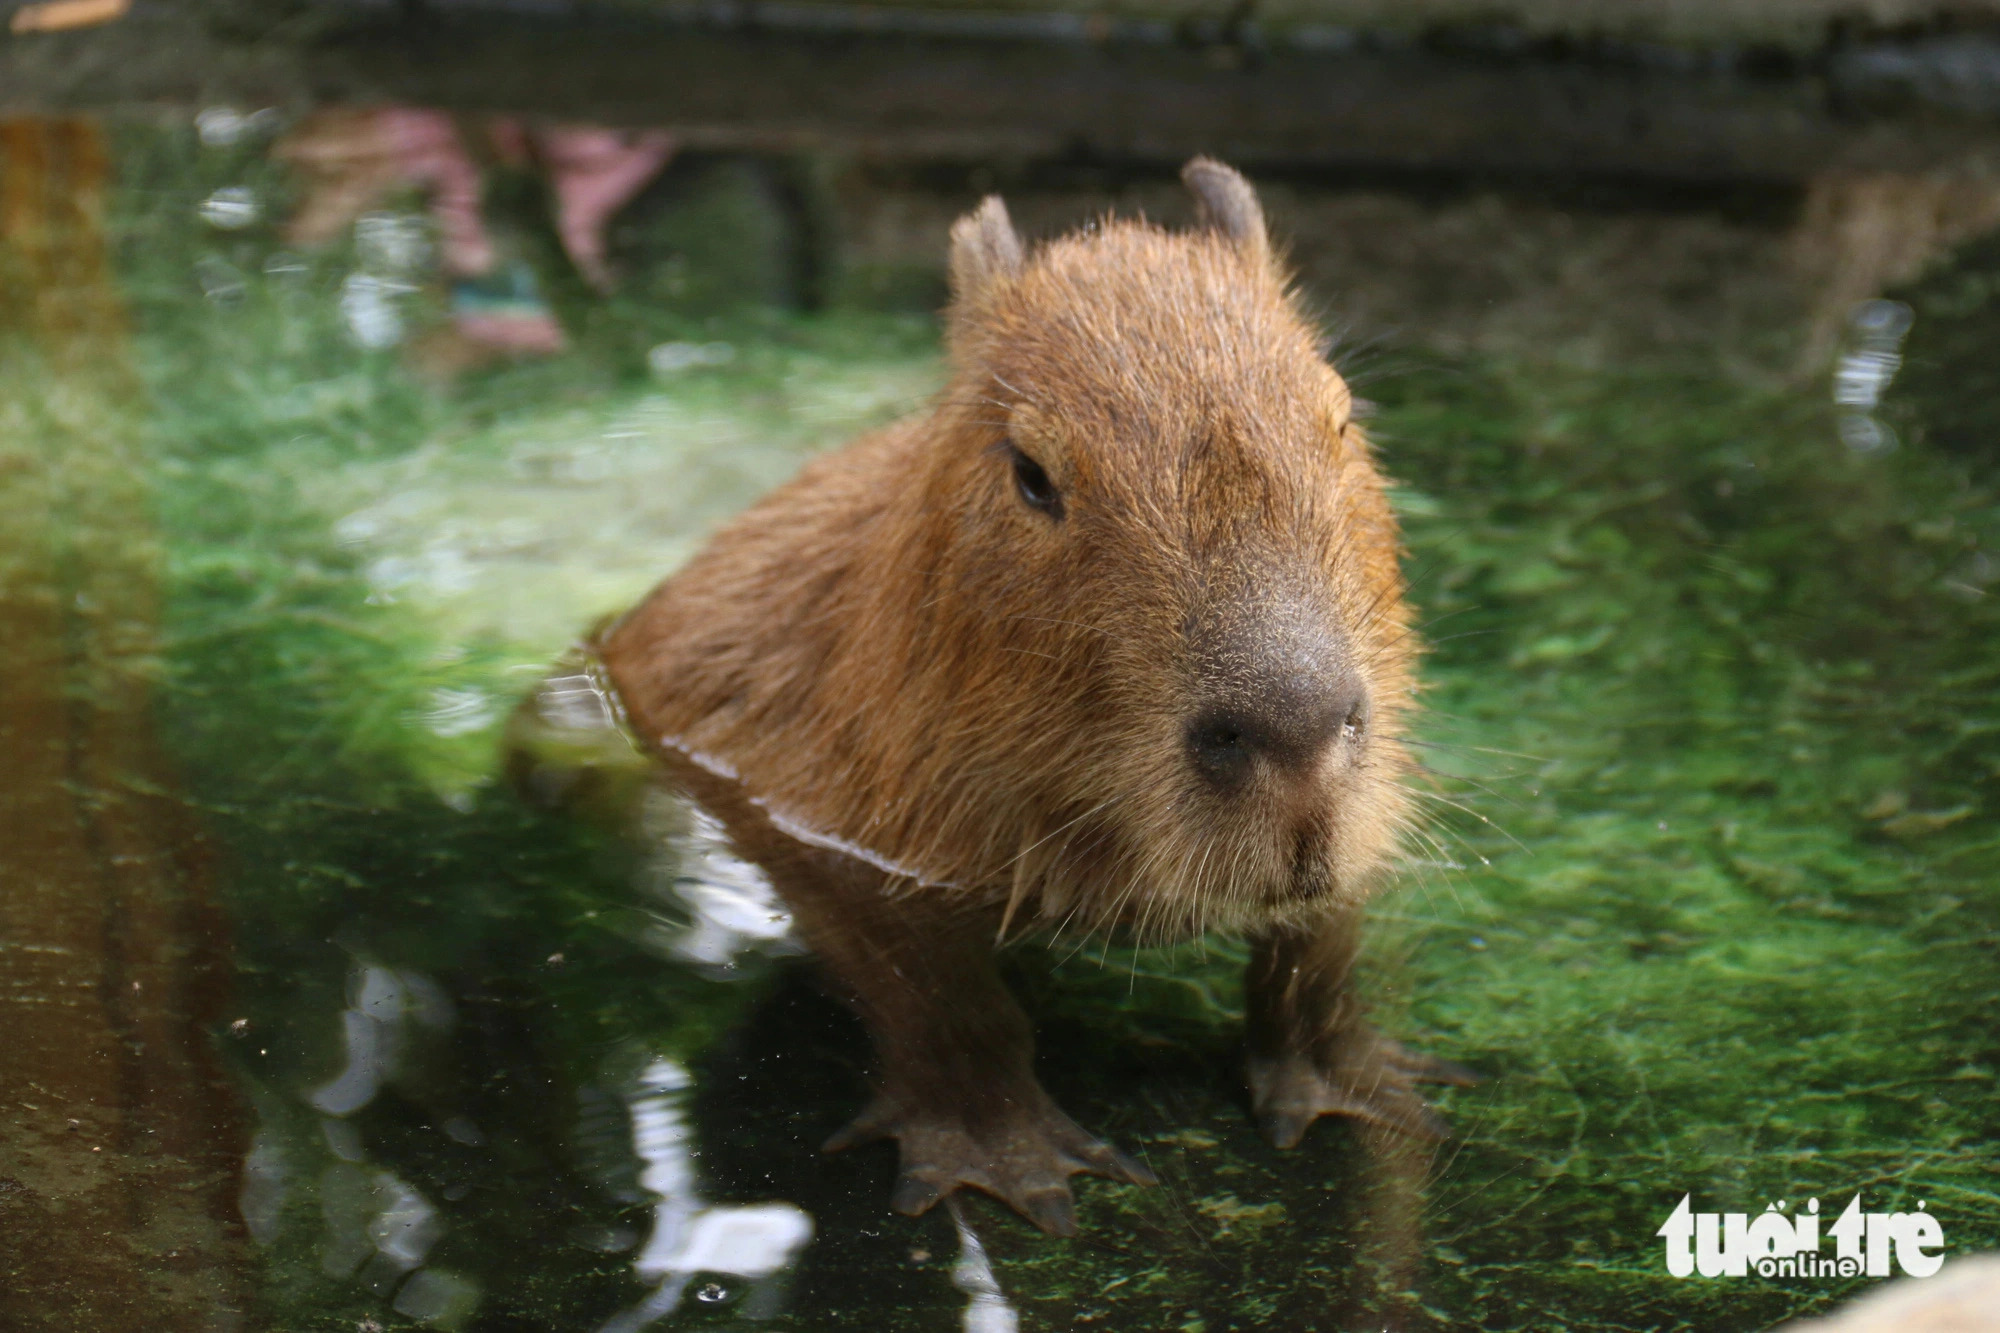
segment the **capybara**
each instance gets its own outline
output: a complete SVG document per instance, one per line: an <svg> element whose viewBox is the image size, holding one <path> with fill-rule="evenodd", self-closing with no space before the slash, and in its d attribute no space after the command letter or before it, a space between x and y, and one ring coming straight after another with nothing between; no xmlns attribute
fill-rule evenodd
<svg viewBox="0 0 2000 1333"><path fill-rule="evenodd" d="M1035 1081L1030 1024L995 971L995 942L1030 929L1122 929L1150 941L1217 929L1248 935L1249 1086L1265 1134L1286 1148L1321 1114L1355 1115L1421 1136L1445 1131L1412 1084L1465 1078L1376 1034L1347 990L1362 907L1411 816L1403 744L1417 648L1399 566L1399 531L1342 377L1326 362L1271 249L1257 197L1232 168L1199 158L1183 171L1204 219L1188 233L1113 218L1031 249L1018 238L999 198L988 198L951 231L950 386L933 408L818 459L743 514L591 645L634 734L774 882L810 947L868 1025L880 1067L876 1099L829 1147L894 1136L902 1158L893 1206L916 1214L965 1184L994 1194L1052 1233L1075 1230L1068 1177L1079 1170L1144 1183L1147 1171L1073 1124Z"/></svg>

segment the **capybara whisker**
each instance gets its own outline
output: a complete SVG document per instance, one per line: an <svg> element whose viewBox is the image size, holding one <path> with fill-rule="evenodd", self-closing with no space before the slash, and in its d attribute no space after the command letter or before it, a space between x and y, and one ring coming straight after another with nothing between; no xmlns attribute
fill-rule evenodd
<svg viewBox="0 0 2000 1333"><path fill-rule="evenodd" d="M878 1061L876 1101L837 1143L896 1137L904 1170L893 1203L918 1212L968 1184L993 1192L1046 1229L1073 1230L1066 1178L1081 1169L1139 1182L1147 1176L1069 1121L1034 1080L1032 1027L1001 981L991 954L1017 932L1076 950L1114 930L1147 944L1222 930L1249 937L1248 1072L1258 1119L1273 1143L1288 1148L1320 1114L1349 1114L1428 1136L1443 1132L1409 1071L1427 1067L1368 1025L1350 985L1364 904L1397 860L1400 839L1439 849L1415 812L1446 798L1408 786L1417 769L1404 745L1419 637L1405 594L1400 531L1347 383L1329 362L1269 239L1258 198L1239 173L1201 157L1183 171L1204 221L1188 232L1110 216L1044 244L1025 245L997 196L985 199L950 232L949 385L920 413L816 459L722 530L677 573L589 644L631 727L671 780L721 824L738 853L765 870L828 977L868 1024Z"/></svg>

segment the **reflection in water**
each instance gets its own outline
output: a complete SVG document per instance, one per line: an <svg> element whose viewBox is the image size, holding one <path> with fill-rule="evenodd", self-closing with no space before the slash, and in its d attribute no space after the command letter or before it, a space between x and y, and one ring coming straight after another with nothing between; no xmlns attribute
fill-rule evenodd
<svg viewBox="0 0 2000 1333"><path fill-rule="evenodd" d="M1811 181L1799 221L1791 239L1794 259L1814 293L1798 365L1807 371L1820 370L1858 308L1891 288L1914 279L1956 245L2000 227L2000 185L1978 164L1959 173L1924 175L1830 172Z"/></svg>
<svg viewBox="0 0 2000 1333"><path fill-rule="evenodd" d="M349 1116L371 1103L380 1088L398 1072L406 1044L406 1029L411 1025L443 1036L455 1021L449 996L430 979L412 971L399 972L377 965L357 966L351 1003L341 1014L347 1065L333 1080L312 1092L307 1099L314 1107L330 1116Z"/></svg>
<svg viewBox="0 0 2000 1333"><path fill-rule="evenodd" d="M794 935L792 918L761 869L733 853L721 824L707 812L689 804L684 809L687 830L668 839L674 873L671 891L689 910L692 920L686 928L668 933L663 941L669 955L724 972L734 967L738 956L748 951L795 952L801 948ZM679 801L663 794L658 799Z"/></svg>
<svg viewBox="0 0 2000 1333"><path fill-rule="evenodd" d="M193 119L197 135L203 146L213 149L233 148L250 137L275 130L280 114L273 108L267 107L248 113L226 106L212 106L199 111Z"/></svg>
<svg viewBox="0 0 2000 1333"><path fill-rule="evenodd" d="M376 1290L390 1290L399 1276L420 1266L444 1230L436 1208L421 1192L388 1170L368 1170L352 1162L336 1161L321 1173L318 1193L326 1227L320 1266L328 1276L349 1276L360 1270L361 1284Z"/></svg>
<svg viewBox="0 0 2000 1333"><path fill-rule="evenodd" d="M946 1202L960 1241L960 1256L952 1271L952 1283L969 1297L962 1322L965 1333L1015 1333L1019 1326L1018 1314L1006 1298L995 1276L984 1246L967 1221L960 1199L953 1195Z"/></svg>
<svg viewBox="0 0 2000 1333"><path fill-rule="evenodd" d="M656 891L686 922L658 920L646 933L646 943L665 956L723 976L731 973L746 953L783 954L800 952L791 916L762 870L734 853L720 823L677 791L649 784L641 799L641 825L648 840L661 849L652 878ZM508 763L517 783L533 798L549 804L595 797L607 774L648 772L624 727L621 705L606 685L595 660L580 651L571 655L539 684L509 724Z"/></svg>
<svg viewBox="0 0 2000 1333"><path fill-rule="evenodd" d="M1440 638L1434 677L1466 743L1540 755L1509 821L1523 848L1475 828L1442 890L1384 904L1415 942L1378 960L1391 1009L1497 1073L1439 1160L1342 1125L1281 1156L1257 1141L1236 1085L1239 956L1070 964L1035 996L1046 1062L1083 1118L1149 1146L1164 1188L1084 1187L1085 1241L1052 1245L976 1200L912 1220L884 1207L892 1150L824 1160L812 1148L855 1103L866 1047L832 1002L761 958L796 948L784 907L698 813L655 791L586 671L556 679L526 714L553 757L525 765L528 791L615 818L543 819L486 782L492 712L608 595L580 593L592 571L658 563L835 427L932 388L928 361L885 361L826 322L630 325L629 371L654 347L652 382L609 389L583 320L571 356L420 401L395 357L361 355L343 277L431 282L435 225L411 204L381 199L353 226L354 263L276 249L286 180L252 155L275 117L234 114L135 132L128 300L144 302L134 354L163 387L140 416L94 216L105 164L87 125L5 125L5 323L30 335L0 359L0 751L14 764L0 806L0 1323L10 1329L609 1327L734 1324L779 1310L802 1326L995 1333L1024 1319L1128 1330L1428 1326L1419 1302L1468 1327L1762 1326L1838 1293L1675 1285L1651 1266L1657 1197L1689 1188L1843 1191L1863 1177L1950 1201L1953 1243L1993 1245L1989 841L1993 661L1991 486L1940 470L1923 441L1861 466L1830 442L1824 389L1781 404L1676 379L1469 366L1380 388L1434 608L1478 628ZM220 836L242 971L233 1003L218 1000L225 952L175 776L151 751L156 706ZM1845 323L1870 286L1838 305L1842 408L1871 416L1899 352L1892 318ZM173 693L155 692L153 498L172 523ZM1887 187L1840 194L1846 239L1905 216ZM218 1030L259 1120L249 1151L206 1035ZM444 736L476 771L441 800L424 767ZM1937 307L1916 295L1911 364L1936 354ZM420 299L379 286L385 308L415 330ZM1991 299L1991 267L1964 274L1963 301ZM243 1278L238 1210L261 1276Z"/></svg>
<svg viewBox="0 0 2000 1333"><path fill-rule="evenodd" d="M425 1266L434 1248L449 1230L443 1212L422 1190L392 1170L374 1163L355 1116L376 1101L385 1088L413 1070L412 1050L421 1036L444 1037L457 1021L451 999L440 985L418 972L357 961L351 972L348 1004L339 1014L344 1066L337 1076L305 1093L304 1102L315 1111L323 1155L311 1142L288 1142L281 1127L289 1117L273 1108L244 1162L240 1210L252 1238L269 1252L279 1245L304 1160L325 1160L306 1194L317 1199L320 1227L316 1243L319 1272L392 1300L391 1309L445 1331L459 1327L477 1310L482 1292L476 1280L446 1269ZM475 1123L457 1115L441 1125L447 1138L471 1146L484 1141Z"/></svg>
<svg viewBox="0 0 2000 1333"><path fill-rule="evenodd" d="M1366 1192L1360 1261L1372 1272L1376 1288L1383 1293L1406 1293L1414 1289L1422 1267L1427 1242L1423 1191L1435 1162L1433 1144L1364 1122L1355 1129L1365 1155L1363 1186ZM1384 1332L1413 1324L1408 1308L1393 1305L1381 1313Z"/></svg>
<svg viewBox="0 0 2000 1333"><path fill-rule="evenodd" d="M693 1083L685 1068L671 1060L658 1060L645 1069L629 1102L634 1150L645 1164L639 1181L655 1198L652 1233L633 1262L633 1270L654 1289L637 1305L605 1323L599 1333L636 1333L676 1310L692 1278L705 1272L742 1278L750 1285L738 1309L744 1319L772 1318L782 1306L783 1275L811 1239L814 1231L812 1217L792 1204L705 1205L696 1189L694 1136L681 1100ZM721 1301L734 1294L714 1283L696 1293L699 1299Z"/></svg>
<svg viewBox="0 0 2000 1333"><path fill-rule="evenodd" d="M158 563L123 310L111 282L102 221L108 163L98 127L69 119L0 121L0 646L0 748L9 765L0 800L0 1074L0 1323L11 1329L202 1330L238 1327L245 1307L236 1206L239 1113L207 1036L222 1006L223 942L198 839L153 735Z"/></svg>
<svg viewBox="0 0 2000 1333"><path fill-rule="evenodd" d="M694 1082L686 1067L671 1059L655 1059L640 1074L626 1100L633 1152L642 1164L638 1183L653 1200L650 1233L632 1260L632 1271L651 1288L646 1296L602 1325L601 1333L637 1333L678 1310L699 1274L741 1278L746 1291L708 1280L693 1291L699 1302L736 1301L738 1316L755 1321L772 1317L783 1309L787 1274L815 1233L812 1216L791 1203L709 1204L697 1190L695 1135L686 1103ZM684 909L650 924L642 938L654 951L719 979L736 975L743 955L798 952L792 918L762 870L735 854L720 823L676 790L649 784L641 799L641 826L659 852L650 877L657 895ZM578 653L545 678L515 716L509 731L510 767L526 792L550 801L588 797L604 773L631 767L634 759L616 696L603 684L595 661ZM585 1119L602 1120L586 1100ZM600 1248L616 1248L618 1239L606 1237Z"/></svg>
<svg viewBox="0 0 2000 1333"><path fill-rule="evenodd" d="M566 335L542 297L532 269L494 230L485 213L483 160L544 177L552 200L554 230L577 275L602 294L615 286L605 235L607 223L675 156L677 140L665 131L624 132L587 126L533 124L505 116L473 122L432 107L325 108L307 117L282 138L274 151L303 177L304 198L285 231L289 241L304 248L327 244L353 223L359 268L344 281L340 307L353 336L363 348L382 349L403 341L407 329L400 299L412 292L429 250L423 231L434 228L444 278L450 286L451 322L429 359L441 367L471 364L486 354L555 354L567 345ZM372 211L397 192L412 190L425 196L425 219ZM386 259L370 232L399 229L419 239Z"/></svg>
<svg viewBox="0 0 2000 1333"><path fill-rule="evenodd" d="M1849 317L1847 342L1836 363L1832 393L1838 412L1838 432L1843 442L1856 453L1871 454L1892 451L1898 442L1892 429L1873 415L1902 363L1901 346L1913 323L1913 311L1903 302L1877 299L1860 304Z"/></svg>

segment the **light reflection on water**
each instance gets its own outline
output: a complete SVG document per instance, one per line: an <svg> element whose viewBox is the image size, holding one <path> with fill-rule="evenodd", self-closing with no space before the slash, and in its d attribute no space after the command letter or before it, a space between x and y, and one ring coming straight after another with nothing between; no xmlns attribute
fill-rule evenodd
<svg viewBox="0 0 2000 1333"><path fill-rule="evenodd" d="M1427 613L1465 617L1435 634L1440 757L1479 785L1454 792L1521 840L1453 829L1419 890L1384 904L1383 1006L1495 1073L1452 1107L1463 1136L1433 1161L1324 1125L1290 1158L1260 1147L1239 1104L1232 954L1156 961L1093 948L1053 970L1026 955L1051 1085L1091 1128L1145 1147L1162 1187L1082 1186L1083 1241L1047 1243L977 1200L913 1221L888 1213L890 1153L815 1154L864 1095L866 1055L852 1027L806 984L787 910L701 812L647 783L601 688L580 668L528 688L563 648L809 451L890 416L937 384L930 348L817 343L809 321L662 325L430 389L423 337L454 318L431 220L397 199L361 210L326 250L280 232L285 193L261 150L278 117L213 110L175 138L134 134L123 202L94 128L5 126L9 277L31 258L35 354L5 368L4 723L19 768L3 802L0 968L9 981L0 1224L25 1254L0 1302L85 1311L93 1328L694 1327L744 1319L888 1329L1409 1327L1563 1318L1574 1328L1781 1318L1828 1293L1675 1288L1653 1271L1649 1234L1665 1194L1727 1208L1873 1181L1932 1200L1956 1246L2000 1240L1992 1172L1990 747L1994 499L1978 459L1937 461L1901 393L1935 317L1916 295L1852 308L1834 381L1745 401L1708 378L1603 380L1474 365L1389 402L1385 449L1405 479ZM147 238L110 267L92 217ZM1840 596L1786 603L1779 594L1839 568ZM543 758L500 780L502 727ZM1642 461L1631 477L1598 473L1609 440Z"/></svg>
<svg viewBox="0 0 2000 1333"><path fill-rule="evenodd" d="M1833 400L1837 407L1840 439L1859 454L1879 454L1896 448L1895 431L1875 415L1902 364L1901 348L1913 322L1913 312L1902 302L1879 299L1858 305L1849 317L1847 344L1841 349L1833 372Z"/></svg>
<svg viewBox="0 0 2000 1333"><path fill-rule="evenodd" d="M947 1206L958 1235L960 1255L952 1270L952 1281L968 1298L963 1324L965 1333L1015 1333L1019 1326L1018 1313L1007 1299L997 1279L983 1244L967 1220L964 1208L955 1200L948 1200Z"/></svg>
<svg viewBox="0 0 2000 1333"><path fill-rule="evenodd" d="M740 1294L711 1283L697 1295L709 1301L737 1298L744 1319L769 1319L783 1308L784 1274L813 1236L813 1219L800 1208L783 1202L742 1205L706 1205L696 1188L694 1134L679 1102L693 1082L687 1070L672 1061L657 1061L642 1073L629 1103L634 1151L646 1163L639 1181L654 1197L651 1234L632 1263L635 1274L654 1288L637 1306L606 1321L599 1333L637 1333L674 1311L698 1274L720 1274L743 1279L748 1291Z"/></svg>

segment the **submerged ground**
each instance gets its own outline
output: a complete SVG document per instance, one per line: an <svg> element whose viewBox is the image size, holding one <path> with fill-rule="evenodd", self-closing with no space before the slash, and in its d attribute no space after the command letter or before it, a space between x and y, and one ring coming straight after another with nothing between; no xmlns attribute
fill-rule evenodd
<svg viewBox="0 0 2000 1333"><path fill-rule="evenodd" d="M998 1292L964 1263L951 1219L889 1213L890 1152L816 1153L864 1095L866 1044L797 959L744 931L733 967L689 963L686 902L617 787L554 812L527 806L500 777L499 734L512 707L576 633L644 591L712 526L815 451L923 401L942 373L930 319L872 312L688 315L614 302L591 308L563 356L433 380L401 349L359 350L341 313L352 249L293 254L265 227L217 233L200 205L245 178L279 201L285 178L170 127L110 139L101 269L63 258L6 368L13 615L20 697L81 717L46 784L78 795L84 824L137 800L180 870L121 888L114 943L160 894L170 1000L132 1000L109 1032L184 1043L192 1149L158 1124L106 1133L103 1177L65 1169L74 1135L31 1090L0 1116L23 1165L0 1169L0 1220L33 1221L45 1238L7 1280L80 1299L135 1272L248 1311L251 1327L635 1328L665 1309L632 1265L670 1209L785 1202L814 1228L789 1270L755 1280L696 1273L657 1327L996 1328L1009 1305L1024 1329L1759 1328L1834 1304L1870 1281L1670 1278L1654 1233L1684 1194L1701 1211L1927 1207L1957 1254L2000 1245L1995 787L2000 772L2000 448L1974 372L2000 358L2000 251L1971 252L1912 292L1911 366L1881 414L1902 445L1863 454L1843 444L1824 381L1748 383L1698 364L1579 370L1523 359L1376 354L1357 376L1408 527L1411 578L1433 642L1422 731L1435 829L1378 913L1370 960L1385 1026L1488 1077L1440 1098L1460 1137L1428 1157L1324 1123L1290 1156L1255 1137L1237 1075L1238 949L1021 951L1016 978L1039 1018L1043 1080L1079 1120L1150 1161L1161 1188L1080 1185L1081 1241L1046 1241L994 1206L967 1207ZM82 1260L60 1222L122 1179L158 1182L116 1255ZM51 1037L18 1087L60 1086L69 1057ZM414 329L437 316L423 289L394 296ZM120 717L157 744L105 748Z"/></svg>

